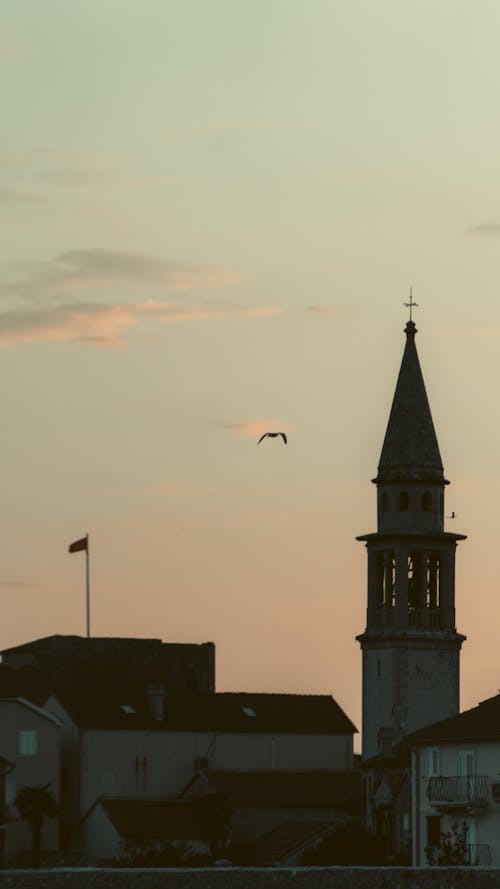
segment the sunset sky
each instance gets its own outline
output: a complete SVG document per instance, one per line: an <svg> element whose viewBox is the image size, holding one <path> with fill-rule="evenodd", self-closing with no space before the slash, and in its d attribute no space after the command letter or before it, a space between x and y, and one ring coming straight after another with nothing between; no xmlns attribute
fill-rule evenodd
<svg viewBox="0 0 500 889"><path fill-rule="evenodd" d="M0 71L2 122L0 369L3 392L2 427L1 648L50 634L85 634L84 554L67 554L68 543L90 532L92 634L155 637L169 641L216 642L217 690L332 693L360 729L361 657L354 636L365 627L366 553L355 536L376 529L374 478L402 354L410 285L416 302L417 344L447 479L447 529L468 535L457 553L457 629L468 636L462 655L462 707L471 706L500 688L498 545L500 525L500 115L498 111L500 4L495 0L144 0L3 0L0 16ZM266 430L285 430L289 445L277 439L256 440Z"/></svg>

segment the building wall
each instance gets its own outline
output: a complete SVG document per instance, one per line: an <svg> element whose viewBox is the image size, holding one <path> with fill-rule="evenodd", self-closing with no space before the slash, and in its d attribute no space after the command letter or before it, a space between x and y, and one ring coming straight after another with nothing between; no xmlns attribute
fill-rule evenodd
<svg viewBox="0 0 500 889"><path fill-rule="evenodd" d="M0 748L4 756L15 765L12 775L15 782L15 792L26 786L33 786L49 784L56 801L59 805L60 793L60 726L37 713L29 707L15 700L0 700ZM6 829L4 853L6 865L14 863L18 852L31 850L32 838L28 826L18 820L10 820ZM51 819L45 818L42 835L42 850L54 850L58 848L59 838L59 823L58 818ZM36 755L28 756L21 755L19 745L19 735L21 731L37 732L38 748ZM11 805L9 817L14 818L16 814Z"/></svg>
<svg viewBox="0 0 500 889"><path fill-rule="evenodd" d="M379 641L363 650L363 758L368 759L380 751L378 733L380 728L391 729L394 741L406 734L458 713L459 707L459 653L455 644L451 650L445 648L446 642L432 640L429 644L422 640L403 641L400 647L388 638L386 643Z"/></svg>
<svg viewBox="0 0 500 889"><path fill-rule="evenodd" d="M115 855L119 854L120 848L120 837L104 811L101 805L96 805L92 810L84 825L84 843L87 855L90 861L98 862L107 859L112 859Z"/></svg>
<svg viewBox="0 0 500 889"><path fill-rule="evenodd" d="M443 810L432 805L426 795L430 775L426 772L427 747L419 747L412 760L413 783L415 800L415 816L417 828L414 839L414 864L423 866L426 862L427 830L427 817L441 816L441 831L445 832L450 831L452 824L456 823L460 827L463 821L472 822L469 838L470 843L489 846L492 867L500 867L500 802L495 801L491 785L500 784L500 742L459 742L453 744L435 745L434 749L439 749L439 776L452 778L459 775L458 758L460 751L474 751L475 756L474 775L484 777L486 786L486 800L484 804L457 803L454 807Z"/></svg>
<svg viewBox="0 0 500 889"><path fill-rule="evenodd" d="M113 671L128 677L141 677L144 682L161 679L169 690L211 692L215 691L215 645L210 642L200 644L186 643L165 643L158 639L142 639L106 637L52 636L6 650L2 654L2 663L11 669L30 665L45 676L51 689L67 686L68 682L82 676L96 675L96 679Z"/></svg>
<svg viewBox="0 0 500 889"><path fill-rule="evenodd" d="M206 758L210 769L229 770L347 770L352 762L352 736L334 735L281 735L166 731L81 730L80 814L83 818L99 796L130 796L145 797L174 796L180 793L195 773L197 758Z"/></svg>

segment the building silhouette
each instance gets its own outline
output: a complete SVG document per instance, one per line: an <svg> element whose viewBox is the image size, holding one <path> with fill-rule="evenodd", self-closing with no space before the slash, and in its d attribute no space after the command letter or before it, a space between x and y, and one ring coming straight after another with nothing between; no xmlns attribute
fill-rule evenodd
<svg viewBox="0 0 500 889"><path fill-rule="evenodd" d="M356 538L366 543L368 562L368 582L366 628L357 638L362 650L362 755L364 761L389 753L405 734L459 713L459 662L461 646L466 637L457 632L455 622L455 556L457 541L465 539L464 535L444 531L446 481L415 343L416 326L411 319L406 326L406 343L376 477L372 480L377 489L377 531Z"/></svg>

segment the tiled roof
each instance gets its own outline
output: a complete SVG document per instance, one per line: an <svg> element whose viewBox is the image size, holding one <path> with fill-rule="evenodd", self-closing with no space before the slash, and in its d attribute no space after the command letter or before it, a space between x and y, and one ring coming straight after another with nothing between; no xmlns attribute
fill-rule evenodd
<svg viewBox="0 0 500 889"><path fill-rule="evenodd" d="M252 693L190 693L166 695L163 703L164 718L160 720L154 718L147 692L140 684L106 686L105 680L100 686L76 685L57 694L58 699L76 724L87 727L102 728L147 728L164 730L241 732L248 733L293 733L352 734L358 730L331 696Z"/></svg>
<svg viewBox="0 0 500 889"><path fill-rule="evenodd" d="M500 693L496 696L485 700L475 707L406 736L406 741L413 744L424 743L428 741L436 742L440 741L491 740L500 739Z"/></svg>
<svg viewBox="0 0 500 889"><path fill-rule="evenodd" d="M400 479L434 480L443 482L443 468L436 436L414 339L416 331L415 324L410 320L406 327L407 339L379 463L377 481L383 481Z"/></svg>
<svg viewBox="0 0 500 889"><path fill-rule="evenodd" d="M311 846L314 846L335 827L335 821L304 818L300 820L290 820L278 825L267 833L259 837L248 849L247 853L251 860L252 866L275 866L287 863L287 859Z"/></svg>
<svg viewBox="0 0 500 889"><path fill-rule="evenodd" d="M203 793L214 793L227 799L231 805L310 807L326 807L339 810L346 814L357 815L361 813L361 776L359 771L254 771L250 772L205 770L194 778L183 792L183 796L189 797Z"/></svg>
<svg viewBox="0 0 500 889"><path fill-rule="evenodd" d="M208 835L198 808L189 800L168 800L125 798L101 798L98 802L102 807L118 833L124 840L189 839L206 839Z"/></svg>

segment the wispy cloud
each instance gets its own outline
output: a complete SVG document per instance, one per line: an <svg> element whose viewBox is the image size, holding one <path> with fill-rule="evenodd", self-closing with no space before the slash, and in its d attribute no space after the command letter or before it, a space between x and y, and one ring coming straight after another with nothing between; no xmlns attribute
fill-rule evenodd
<svg viewBox="0 0 500 889"><path fill-rule="evenodd" d="M9 62L16 61L26 55L28 51L28 47L13 36L9 31L3 21L0 25L0 62Z"/></svg>
<svg viewBox="0 0 500 889"><path fill-rule="evenodd" d="M8 187L0 188L0 204L8 204L21 205L46 203L46 199L41 195L35 193Z"/></svg>
<svg viewBox="0 0 500 889"><path fill-rule="evenodd" d="M79 340L104 345L122 344L125 331L141 324L220 320L232 318L253 319L279 314L283 309L271 306L250 306L221 295L221 290L232 289L245 280L241 273L220 266L174 261L139 253L94 248L63 252L50 261L11 264L9 276L0 281L0 292L3 296L5 308L0 313L0 345L45 341L64 341ZM141 299L137 300L137 291L142 291ZM211 295L202 299L203 292Z"/></svg>
<svg viewBox="0 0 500 889"><path fill-rule="evenodd" d="M104 169L92 168L74 168L63 166L54 167L40 171L37 175L37 180L61 187L80 188L132 188L153 185L168 185L167 179L139 178L120 176Z"/></svg>
<svg viewBox="0 0 500 889"><path fill-rule="evenodd" d="M469 233L482 236L500 236L500 223L486 223L488 224L483 224L469 227L467 230Z"/></svg>
<svg viewBox="0 0 500 889"><path fill-rule="evenodd" d="M258 420L229 422L222 422L217 425L239 435L252 438L259 437L264 433L268 431L289 431L289 425L278 419L262 419Z"/></svg>
<svg viewBox="0 0 500 889"><path fill-rule="evenodd" d="M347 306L336 306L321 304L306 306L305 311L311 314L322 315L329 315L341 318L352 316L352 308Z"/></svg>
<svg viewBox="0 0 500 889"><path fill-rule="evenodd" d="M495 337L500 335L500 323L491 322L493 323L473 324L465 326L458 326L442 328L434 331L429 331L428 335L456 339L484 337Z"/></svg>
<svg viewBox="0 0 500 889"><path fill-rule="evenodd" d="M242 283L245 279L243 275L225 268L200 264L178 262L136 253L93 248L93 249L67 251L55 257L52 261L35 263L27 262L16 265L18 279L16 283L10 282L9 288L24 296L33 297L87 290L100 290L113 287L143 287L147 285L160 286L171 292L185 292L198 289L213 290Z"/></svg>
<svg viewBox="0 0 500 889"><path fill-rule="evenodd" d="M161 301L147 300L142 302L114 304L113 305L89 302L69 303L52 306L40 306L9 310L0 313L0 347L22 343L83 341L91 344L108 346L124 344L124 334L134 326L151 322L164 323L204 321L244 316L243 311L200 305L185 306Z"/></svg>

